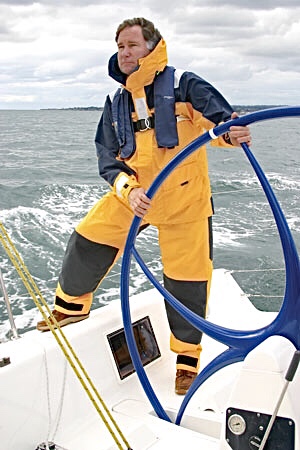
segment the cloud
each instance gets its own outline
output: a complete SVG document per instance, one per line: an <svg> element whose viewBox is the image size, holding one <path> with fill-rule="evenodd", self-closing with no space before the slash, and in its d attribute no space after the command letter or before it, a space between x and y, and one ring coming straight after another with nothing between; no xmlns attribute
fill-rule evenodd
<svg viewBox="0 0 300 450"><path fill-rule="evenodd" d="M0 108L30 108L102 105L108 92L117 87L107 74L107 61L116 48L114 40L115 30L123 19L138 16L144 16L153 21L167 41L170 65L193 71L214 84L235 104L241 103L300 104L299 86L300 56L298 49L300 37L300 6L298 0L255 0L247 3L236 0L209 0L191 0L185 4L180 0L154 0L150 2L143 0L137 5L136 1L130 0L125 3L119 0L63 0L44 0L37 2L29 0L0 1Z"/></svg>
<svg viewBox="0 0 300 450"><path fill-rule="evenodd" d="M290 8L299 7L299 3L298 0L285 0L287 1L281 0L251 0L250 2L244 3L239 0L224 1L218 0L211 0L210 3L211 6L218 5L234 6L234 7L242 9L265 10L272 10L278 7ZM200 3L204 3L201 0Z"/></svg>

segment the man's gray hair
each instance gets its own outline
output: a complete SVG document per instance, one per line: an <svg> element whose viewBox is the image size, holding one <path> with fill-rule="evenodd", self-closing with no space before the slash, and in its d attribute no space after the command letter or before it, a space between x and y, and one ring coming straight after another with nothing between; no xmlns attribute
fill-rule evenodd
<svg viewBox="0 0 300 450"><path fill-rule="evenodd" d="M141 27L143 36L147 43L147 47L151 52L155 48L158 43L162 38L162 37L159 31L152 22L144 18L134 18L132 19L127 19L122 22L117 29L115 39L117 43L120 32L124 30L125 28L130 27L137 25Z"/></svg>

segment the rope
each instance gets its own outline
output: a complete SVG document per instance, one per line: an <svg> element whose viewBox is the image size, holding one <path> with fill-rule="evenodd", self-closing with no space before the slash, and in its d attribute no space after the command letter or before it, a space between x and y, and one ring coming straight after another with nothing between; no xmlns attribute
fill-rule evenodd
<svg viewBox="0 0 300 450"><path fill-rule="evenodd" d="M52 419L50 401L50 396L49 383L49 379L48 374L49 376L48 369L47 360L45 348L44 349L44 355L46 374L46 389L47 397L48 417L48 431L46 441L48 447L49 447L48 443L49 443L50 432L52 423Z"/></svg>
<svg viewBox="0 0 300 450"><path fill-rule="evenodd" d="M281 295L274 295L258 294L252 294L250 293L245 295L248 297L252 297L263 298L281 298L282 300L283 296Z"/></svg>
<svg viewBox="0 0 300 450"><path fill-rule="evenodd" d="M53 316L49 307L42 295L38 287L30 274L16 248L10 238L2 223L0 221L0 240L6 252L17 271L24 284L51 331L82 386L111 435L119 449L124 450L120 441L123 441L127 449L131 448L125 437L112 416L108 408L99 394L95 386L83 366L59 325ZM103 412L97 402L97 399L103 409ZM45 307L47 313L44 311L43 306ZM119 436L117 438L116 431ZM104 412L108 417L106 418Z"/></svg>
<svg viewBox="0 0 300 450"><path fill-rule="evenodd" d="M279 271L283 271L286 269L282 268L276 268L278 269L273 268L274 269L270 268L266 269L241 269L235 270L237 269L229 270L230 274L231 273L246 272L244 273L253 272L264 272Z"/></svg>
<svg viewBox="0 0 300 450"><path fill-rule="evenodd" d="M48 414L49 420L48 433L46 443L54 441L56 436L62 412L66 384L67 372L67 361L65 358L64 373L63 378L60 398L60 402L58 406L55 421L52 421L51 404L50 399L51 401L50 388L49 375L47 358L47 354L45 348L43 348L44 352L45 367L46 383L47 400L48 408ZM50 433L54 423L56 423L55 427L50 439Z"/></svg>

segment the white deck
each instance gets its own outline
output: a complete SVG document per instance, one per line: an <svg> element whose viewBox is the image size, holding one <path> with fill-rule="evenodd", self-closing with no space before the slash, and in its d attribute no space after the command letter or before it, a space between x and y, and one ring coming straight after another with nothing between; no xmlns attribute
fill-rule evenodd
<svg viewBox="0 0 300 450"><path fill-rule="evenodd" d="M227 367L213 376L199 389L190 402L180 427L157 418L135 374L120 381L106 337L108 333L122 328L120 302L115 302L93 312L88 320L62 328L107 406L133 450L154 449L181 449L190 446L206 450L231 449L222 438L227 402L234 401L237 406L243 408L244 402L269 414L277 399L293 349L291 344L274 337L272 342L269 359L258 355L258 360L270 377L257 387L258 397L268 395L269 399L258 399L254 389L246 383L252 383L251 373L259 378L260 369L251 355L242 363ZM0 450L35 450L38 444L49 439L66 450L89 450L118 448L64 356L52 334L31 331L18 340L0 344L0 357L10 356L11 364L0 369ZM162 357L148 365L145 369L155 393L172 420L176 415L183 398L174 394L175 361L176 357L169 349L169 333L163 301L159 293L151 290L131 299L131 313L133 322L149 314ZM275 314L257 311L228 272L221 270L214 271L208 317L212 322L235 329L256 329L272 321ZM202 343L201 368L223 350L224 346L204 336ZM292 398L300 385L299 376L282 404L282 412L290 416L300 417L300 411L296 410ZM278 364L275 356L278 352L278 344L283 351ZM237 396L234 386L241 385L242 393ZM295 449L300 450L297 441Z"/></svg>

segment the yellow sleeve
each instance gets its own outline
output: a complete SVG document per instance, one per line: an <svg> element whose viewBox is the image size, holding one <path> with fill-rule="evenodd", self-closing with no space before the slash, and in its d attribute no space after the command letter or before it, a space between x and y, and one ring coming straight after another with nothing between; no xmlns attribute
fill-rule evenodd
<svg viewBox="0 0 300 450"><path fill-rule="evenodd" d="M113 187L113 191L115 192L118 197L122 198L127 201L128 201L128 196L132 189L141 187L141 186L133 175L130 176L123 172L121 172L117 177L115 180Z"/></svg>

